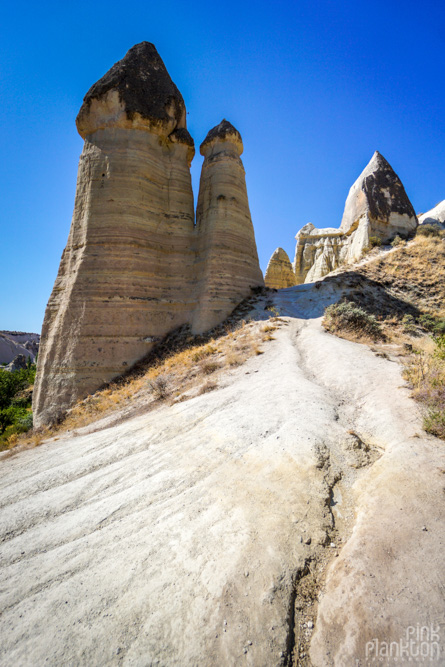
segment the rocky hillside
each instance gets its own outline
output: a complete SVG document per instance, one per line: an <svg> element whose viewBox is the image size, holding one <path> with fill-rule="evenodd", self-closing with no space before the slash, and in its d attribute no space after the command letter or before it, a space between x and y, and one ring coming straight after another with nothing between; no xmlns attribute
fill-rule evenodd
<svg viewBox="0 0 445 667"><path fill-rule="evenodd" d="M387 328L408 305L441 313L443 241L426 239L377 256L354 271L255 297L227 329L189 349L184 339L171 354L153 361L140 375L79 405L64 427L36 440L40 447L3 455L0 488L2 554L0 663L27 665L300 665L317 667L372 664L377 655L393 665L418 655L422 644L429 665L444 665L442 572L445 534L444 491L445 452L442 441L423 431L423 413L402 375L404 342L387 339L361 344L329 334L321 325L325 307L344 298L363 298L377 310L382 303L389 311L381 320ZM431 263L419 261L427 253ZM87 411L93 418L79 420Z"/></svg>
<svg viewBox="0 0 445 667"><path fill-rule="evenodd" d="M0 364L8 364L12 361L19 355L23 355L34 360L39 348L40 334L22 332L10 331L4 331L0 331Z"/></svg>
<svg viewBox="0 0 445 667"><path fill-rule="evenodd" d="M405 315L409 314L418 320L428 315L436 319L445 318L445 237L443 231L432 235L423 235L421 228L415 239L406 243L402 243L391 250L375 248L364 260L351 267L344 267L326 276L325 280L338 288L347 286L355 300L381 319L389 320L395 316L394 324Z"/></svg>

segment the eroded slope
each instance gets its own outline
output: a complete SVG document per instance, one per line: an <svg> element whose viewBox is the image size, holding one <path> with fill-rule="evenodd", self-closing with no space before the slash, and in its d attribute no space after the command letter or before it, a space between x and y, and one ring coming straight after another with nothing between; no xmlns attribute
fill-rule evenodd
<svg viewBox="0 0 445 667"><path fill-rule="evenodd" d="M51 442L3 461L0 493L2 546L1 595L2 664L158 665L365 665L366 645L370 640L399 641L408 626L437 624L444 608L439 581L443 549L443 498L445 459L442 443L421 433L421 418L402 381L399 365L377 356L367 347L328 335L319 325L324 306L338 299L342 292L327 281L316 289L308 284L276 293L273 303L285 321L263 353L227 374L217 390L98 432ZM304 584L315 573L313 592Z"/></svg>

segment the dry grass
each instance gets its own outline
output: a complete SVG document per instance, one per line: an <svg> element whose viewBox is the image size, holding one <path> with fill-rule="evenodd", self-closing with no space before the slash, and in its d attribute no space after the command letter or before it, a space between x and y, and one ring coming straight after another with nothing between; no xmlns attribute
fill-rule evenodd
<svg viewBox="0 0 445 667"><path fill-rule="evenodd" d="M241 365L245 360L248 357L243 357L242 355L235 352L228 352L225 357L225 361L229 366L234 367Z"/></svg>
<svg viewBox="0 0 445 667"><path fill-rule="evenodd" d="M424 420L424 427L426 431L445 440L445 335L433 341L430 337L427 344L423 343L422 347L418 346L404 370L404 376L413 388L413 397L423 405L425 411Z"/></svg>
<svg viewBox="0 0 445 667"><path fill-rule="evenodd" d="M216 376L223 372L240 366L251 357L264 353L259 344L273 339L269 332L278 329L285 320L278 319L274 324L242 321L230 326L224 324L219 337L201 342L201 337L194 337L184 334L178 347L165 345L163 353L147 362L130 375L117 381L79 402L72 408L61 423L50 428L18 436L8 446L24 448L36 446L50 437L55 438L68 431L72 433L105 417L112 416L121 419L130 416L136 412L151 410L162 404L171 405L217 389L219 385Z"/></svg>
<svg viewBox="0 0 445 667"><path fill-rule="evenodd" d="M218 386L216 382L211 380L207 380L203 385L202 384L198 392L199 395L212 391L218 388Z"/></svg>
<svg viewBox="0 0 445 667"><path fill-rule="evenodd" d="M165 375L159 374L155 378L148 380L148 385L153 395L156 400L163 400L167 398L171 391L172 377L169 375Z"/></svg>
<svg viewBox="0 0 445 667"><path fill-rule="evenodd" d="M432 237L419 235L411 242L357 269L357 274L384 285L396 296L408 302L415 303L418 308L425 312L430 312L437 317L445 317L445 236Z"/></svg>
<svg viewBox="0 0 445 667"><path fill-rule="evenodd" d="M429 237L421 236L391 252L382 254L375 248L375 258L366 264L326 278L325 282L347 291L348 299L374 317L387 341L401 344L424 335L428 332L439 334L445 331L445 237L441 231L442 236ZM341 336L353 340L360 340L355 333L344 331Z"/></svg>
<svg viewBox="0 0 445 667"><path fill-rule="evenodd" d="M206 360L206 361L202 362L200 366L200 369L203 374L207 375L211 374L215 372L221 368L221 364L219 362Z"/></svg>

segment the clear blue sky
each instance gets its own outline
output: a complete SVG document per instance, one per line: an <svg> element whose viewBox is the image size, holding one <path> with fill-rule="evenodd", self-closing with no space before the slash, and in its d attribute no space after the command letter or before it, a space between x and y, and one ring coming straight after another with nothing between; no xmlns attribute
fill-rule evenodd
<svg viewBox="0 0 445 667"><path fill-rule="evenodd" d="M283 246L293 258L296 231L309 221L318 226L339 226L348 189L378 148L398 173L417 212L427 210L445 197L445 80L445 8L443 0L417 2L397 0L349 1L312 0L239 2L113 1L80 0L76 2L36 2L2 3L0 53L1 247L0 328L39 331L69 229L75 193L77 164L83 143L75 129L75 118L86 90L136 43L145 40L154 42L187 105L189 129L198 147L209 129L225 117L239 129L243 138L248 191L262 270L276 246ZM196 198L201 160L199 149L191 168Z"/></svg>

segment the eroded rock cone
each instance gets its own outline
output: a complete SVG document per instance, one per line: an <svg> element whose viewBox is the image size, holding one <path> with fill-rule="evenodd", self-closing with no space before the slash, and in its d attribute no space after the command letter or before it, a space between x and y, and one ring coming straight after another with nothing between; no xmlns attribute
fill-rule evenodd
<svg viewBox="0 0 445 667"><path fill-rule="evenodd" d="M280 289L290 287L295 285L295 275L291 263L287 254L282 248L277 248L272 255L268 264L265 276L265 285L270 288Z"/></svg>
<svg viewBox="0 0 445 667"><path fill-rule="evenodd" d="M349 191L340 227L340 232L347 233L358 227L360 222L367 222L369 226L369 236L377 236L385 243L398 234L405 237L415 230L418 223L414 209L399 178L385 158L376 150L371 160Z"/></svg>
<svg viewBox="0 0 445 667"><path fill-rule="evenodd" d="M350 263L358 260L369 245L370 238L376 236L384 243L388 242L398 235L405 238L414 233L418 223L413 207L398 176L383 156L376 151L370 162L350 189L346 202L340 228L317 229L310 223L304 226L296 236L297 241L294 268L297 284L316 281L344 263Z"/></svg>
<svg viewBox="0 0 445 667"><path fill-rule="evenodd" d="M253 226L251 220L245 180L245 172L240 156L243 151L242 135L225 119L208 133L199 150L205 159L202 168L197 209L198 258L196 270L198 289L198 306L193 322L193 331L201 332L211 328L224 319L244 297L250 293L250 288L265 284L259 265Z"/></svg>
<svg viewBox="0 0 445 667"><path fill-rule="evenodd" d="M189 166L194 153L193 141L186 129L186 112L183 99L153 45L145 41L135 46L88 91L77 118L77 128L85 142L79 165L75 205L70 233L44 319L33 406L36 427L54 421L74 403L124 371L148 352L158 337L189 320L194 307L191 284L194 259L194 207Z"/></svg>

